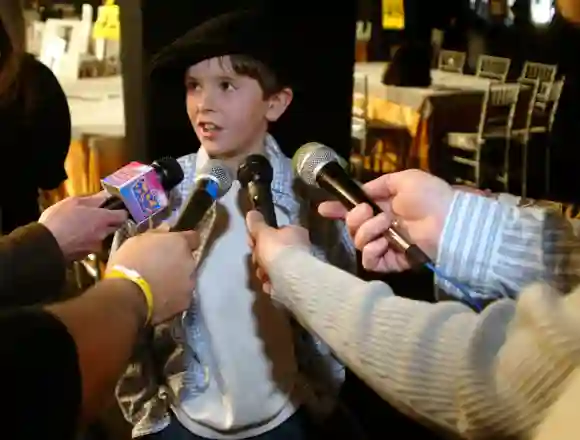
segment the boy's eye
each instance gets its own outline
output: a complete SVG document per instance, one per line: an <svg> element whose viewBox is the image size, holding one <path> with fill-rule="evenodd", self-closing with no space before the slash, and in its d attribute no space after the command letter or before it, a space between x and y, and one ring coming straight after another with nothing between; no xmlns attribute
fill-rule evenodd
<svg viewBox="0 0 580 440"><path fill-rule="evenodd" d="M195 90L199 87L199 83L195 81L189 80L187 80L185 85L187 90Z"/></svg>
<svg viewBox="0 0 580 440"><path fill-rule="evenodd" d="M235 88L231 82L227 81L224 81L220 83L220 88L224 91L234 90Z"/></svg>

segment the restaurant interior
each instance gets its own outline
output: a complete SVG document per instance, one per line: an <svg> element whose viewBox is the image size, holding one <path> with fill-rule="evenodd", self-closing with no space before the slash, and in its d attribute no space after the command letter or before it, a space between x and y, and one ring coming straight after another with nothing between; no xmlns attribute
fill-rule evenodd
<svg viewBox="0 0 580 440"><path fill-rule="evenodd" d="M323 141L348 159L352 173L362 182L384 174L414 167L428 171L452 183L499 193L508 192L519 197L519 205L546 205L574 219L580 212L580 192L575 191L576 164L580 157L580 131L577 123L580 98L580 32L563 21L551 0L350 0L341 6L333 2L292 2L284 13L272 8L272 14L296 21L296 28L302 29L298 62L307 73L289 118L305 127L293 133L283 125L279 130L289 156L306 140ZM51 203L65 196L90 194L101 190L101 179L131 160L152 160L164 155L177 156L197 148L198 143L185 115L166 112L166 103L179 100L179 94L157 89L147 78L147 62L158 49L204 18L246 3L222 1L219 5L200 5L195 2L120 0L64 1L38 0L26 2L27 49L54 72L65 92L71 114L72 136L66 163L67 178L62 187L43 198ZM427 429L407 420L353 378L345 389L346 398L365 430L365 438L387 438L392 429L422 438L438 438ZM428 273L389 277L394 290L419 299L432 298L432 279ZM113 407L86 438L128 439L126 428ZM100 277L102 255L83 261L80 286Z"/></svg>

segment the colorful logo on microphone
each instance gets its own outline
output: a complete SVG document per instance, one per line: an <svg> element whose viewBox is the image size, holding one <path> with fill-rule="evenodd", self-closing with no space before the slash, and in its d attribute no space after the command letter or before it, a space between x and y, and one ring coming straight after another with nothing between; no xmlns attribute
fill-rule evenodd
<svg viewBox="0 0 580 440"><path fill-rule="evenodd" d="M132 187L132 192L139 204L145 216L150 216L162 209L163 207L161 203L159 191L149 185L145 177L137 180Z"/></svg>

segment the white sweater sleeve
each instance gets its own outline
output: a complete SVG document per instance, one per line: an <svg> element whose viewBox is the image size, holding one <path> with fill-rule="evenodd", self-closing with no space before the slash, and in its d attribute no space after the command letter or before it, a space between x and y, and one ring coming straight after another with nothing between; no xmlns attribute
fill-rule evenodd
<svg viewBox="0 0 580 440"><path fill-rule="evenodd" d="M324 340L347 366L383 397L402 411L427 424L474 439L498 439L530 432L542 418L545 410L558 395L575 360L574 351L578 348L577 333L580 329L580 291L563 299L557 294L538 285L530 287L522 293L518 303L510 299L498 301L478 315L460 303L450 302L431 304L396 297L388 285L378 282L368 283L318 260L300 249L290 248L283 251L269 268L276 299L288 307L301 323Z"/></svg>

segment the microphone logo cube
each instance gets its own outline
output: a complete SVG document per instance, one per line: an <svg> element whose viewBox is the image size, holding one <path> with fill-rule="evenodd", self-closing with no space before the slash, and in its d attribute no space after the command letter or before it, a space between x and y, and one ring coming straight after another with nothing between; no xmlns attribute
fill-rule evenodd
<svg viewBox="0 0 580 440"><path fill-rule="evenodd" d="M124 203L133 219L138 225L143 223L156 214L168 207L169 201L156 172L153 167L136 162L132 162L102 180L103 188L109 193L120 198Z"/></svg>

